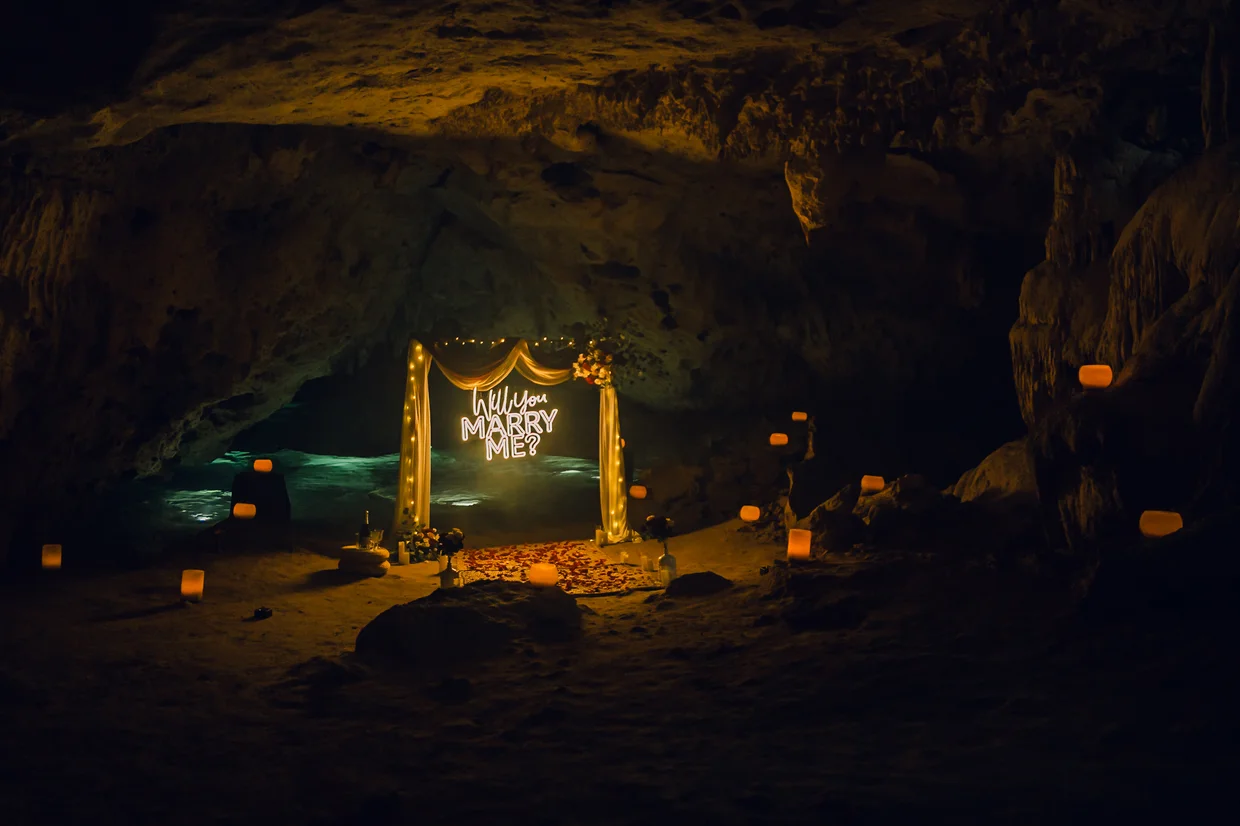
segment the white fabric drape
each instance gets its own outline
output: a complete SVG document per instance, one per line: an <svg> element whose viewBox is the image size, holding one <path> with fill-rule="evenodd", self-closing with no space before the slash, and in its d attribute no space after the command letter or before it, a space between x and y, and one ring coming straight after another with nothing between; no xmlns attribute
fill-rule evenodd
<svg viewBox="0 0 1240 826"><path fill-rule="evenodd" d="M432 360L454 386L467 390L489 390L500 384L514 369L531 381L542 386L554 386L572 378L572 369L552 370L535 363L526 341L519 341L505 357L473 375L455 372L430 355L420 342L412 341L409 348L407 382L401 443L401 453L394 533L430 525L431 446L430 439L429 371ZM622 451L617 397L614 387L600 388L599 436L601 517L608 543L631 541L636 534L628 527L626 478Z"/></svg>
<svg viewBox="0 0 1240 826"><path fill-rule="evenodd" d="M431 359L420 342L412 341L409 348L407 382L402 428L399 474L394 532L429 526L431 429L428 384Z"/></svg>
<svg viewBox="0 0 1240 826"><path fill-rule="evenodd" d="M600 483L600 500L603 529L609 544L629 541L634 538L634 532L629 528L627 513L627 492L625 488L626 476L622 448L617 395L613 386L600 389L599 429Z"/></svg>

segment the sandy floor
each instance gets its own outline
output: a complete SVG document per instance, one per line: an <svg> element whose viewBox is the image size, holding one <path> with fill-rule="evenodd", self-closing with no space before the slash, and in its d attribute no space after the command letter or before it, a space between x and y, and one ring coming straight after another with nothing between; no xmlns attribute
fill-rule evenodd
<svg viewBox="0 0 1240 826"><path fill-rule="evenodd" d="M1231 629L1083 628L1068 619L1057 591L1037 592L1023 575L1002 576L913 557L830 561L869 608L859 629L792 634L758 574L777 550L732 524L672 540L683 573L707 568L737 581L733 592L710 598L647 603L648 594L581 600L592 609L582 643L518 651L507 659L441 674L412 676L376 671L350 657L358 629L388 606L427 594L435 585L432 564L395 568L383 580L341 581L332 558L310 551L190 557L136 572L76 576L69 570L0 587L0 792L3 824L478 823L869 823L873 822L1100 823L1149 813L1160 805L1181 816L1203 803L1215 782L1236 770L1234 701L1237 681L1222 641ZM182 566L207 569L205 602L182 608L174 599ZM446 704L435 689L446 676L468 678L472 696ZM264 622L246 620L260 604L276 611Z"/></svg>

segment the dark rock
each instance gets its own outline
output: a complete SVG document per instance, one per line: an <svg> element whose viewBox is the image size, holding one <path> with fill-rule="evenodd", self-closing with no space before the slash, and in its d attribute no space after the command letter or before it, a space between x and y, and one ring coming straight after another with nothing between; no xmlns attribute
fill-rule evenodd
<svg viewBox="0 0 1240 826"><path fill-rule="evenodd" d="M488 659L511 652L518 641L563 642L580 635L582 616L575 599L558 588L533 588L520 583L481 581L456 589L440 589L421 599L388 609L362 628L355 647L359 655L394 660L416 668L433 667Z"/></svg>
<svg viewBox="0 0 1240 826"><path fill-rule="evenodd" d="M239 503L247 503L255 505L256 511L255 522L287 523L291 518L291 505L287 490L284 474L276 472L261 473L254 471L246 471L235 475L232 488L231 505Z"/></svg>
<svg viewBox="0 0 1240 826"><path fill-rule="evenodd" d="M961 501L968 502L1015 496L1025 498L1036 499L1037 488L1032 458L1027 438L1007 443L990 454L976 467L964 473L953 487L946 491Z"/></svg>
<svg viewBox="0 0 1240 826"><path fill-rule="evenodd" d="M864 519L855 513L859 498L859 486L851 484L845 486L829 499L813 509L806 518L797 522L794 527L811 530L813 537L813 547L816 552L843 552L864 541L869 537Z"/></svg>
<svg viewBox="0 0 1240 826"><path fill-rule="evenodd" d="M465 703L472 697L473 691L472 683L469 679L461 677L448 677L427 689L427 696L437 702L448 705L453 705Z"/></svg>
<svg viewBox="0 0 1240 826"><path fill-rule="evenodd" d="M852 513L866 525L867 541L880 547L929 548L939 547L958 537L961 520L960 502L953 497L946 496L932 486L922 477L910 474L896 480L877 493L859 497Z"/></svg>
<svg viewBox="0 0 1240 826"><path fill-rule="evenodd" d="M1166 537L1113 543L1102 548L1081 606L1082 616L1098 622L1139 620L1154 623L1186 618L1234 621L1240 611L1233 596L1240 587L1240 557L1234 551L1236 535L1240 535L1240 510L1232 508L1200 520L1189 515L1184 529Z"/></svg>
<svg viewBox="0 0 1240 826"><path fill-rule="evenodd" d="M821 599L813 602L794 602L783 611L782 618L792 628L798 631L851 629L859 627L864 621L870 610L866 600L856 595L847 595L842 597Z"/></svg>
<svg viewBox="0 0 1240 826"><path fill-rule="evenodd" d="M732 587L732 581L713 572L707 571L690 573L682 575L673 580L663 592L665 597L696 597L707 596L719 593Z"/></svg>

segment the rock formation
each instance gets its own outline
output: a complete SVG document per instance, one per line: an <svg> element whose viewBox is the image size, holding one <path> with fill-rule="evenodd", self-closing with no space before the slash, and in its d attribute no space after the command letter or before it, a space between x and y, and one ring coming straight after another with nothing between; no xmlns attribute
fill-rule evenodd
<svg viewBox="0 0 1240 826"><path fill-rule="evenodd" d="M816 398L880 429L899 430L913 414L1000 442L1014 437L1004 338L1014 318L1019 280L1044 234L1048 261L1025 278L1011 353L1021 412L1030 426L1069 393L1071 361L1098 348L1128 356L1164 304L1145 275L1108 288L1101 261L1146 194L1187 156L1232 134L1232 73L1222 0L1185 9L1164 4L890 3L671 2L407 5L379 1L255 3L126 3L127 38L101 43L67 34L51 12L31 12L6 28L0 95L0 493L16 512L60 513L103 484L218 454L238 432L284 404L303 382L414 335L555 335L590 330L625 339L632 366L621 393L660 409L760 406ZM1144 251L1162 231L1147 223L1114 256L1144 274ZM1185 104L1182 90L1208 77L1202 107Z"/></svg>

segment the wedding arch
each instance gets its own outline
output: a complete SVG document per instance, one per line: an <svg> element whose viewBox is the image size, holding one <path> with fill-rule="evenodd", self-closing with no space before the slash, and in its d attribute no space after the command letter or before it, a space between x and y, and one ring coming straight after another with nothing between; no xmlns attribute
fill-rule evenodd
<svg viewBox="0 0 1240 826"><path fill-rule="evenodd" d="M430 512L431 459L429 376L432 361L453 385L462 390L484 392L493 390L515 370L526 379L539 386L554 386L574 379L574 368L552 369L539 364L532 356L527 340L517 339L503 356L470 373L457 372L445 364L442 355L425 347L418 340L411 341L408 352L408 366L394 530L398 532L429 526ZM617 397L614 386L609 381L594 382L600 390L599 424L599 471L601 522L608 544L630 541L635 537L628 523L626 481ZM488 451L492 450L486 429L479 426L481 439L488 442ZM475 431L463 423L463 436Z"/></svg>

